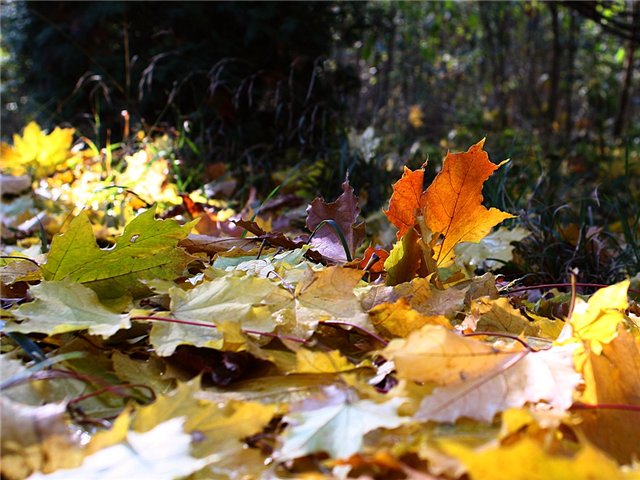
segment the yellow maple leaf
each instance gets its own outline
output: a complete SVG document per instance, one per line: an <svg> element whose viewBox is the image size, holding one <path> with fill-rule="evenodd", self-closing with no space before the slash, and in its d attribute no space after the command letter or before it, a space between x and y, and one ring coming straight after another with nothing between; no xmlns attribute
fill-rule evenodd
<svg viewBox="0 0 640 480"><path fill-rule="evenodd" d="M28 171L33 171L36 177L45 177L54 173L60 166L74 156L70 150L73 140L74 129L56 127L50 134L46 134L37 123L32 121L25 128L22 136L15 134L13 138L13 147L3 142L0 151L0 169L5 170L15 175L23 174Z"/></svg>
<svg viewBox="0 0 640 480"><path fill-rule="evenodd" d="M463 337L440 326L426 325L419 330L413 332L405 339L393 339L381 354L394 362L398 378L422 382L430 382L440 385L434 389L430 395L423 398L415 419L454 422L459 418L464 417L490 422L496 413L512 407L520 407L527 403L544 402L564 411L571 406L574 389L581 381L573 366L573 353L577 344L557 346L547 350L535 352L527 351L519 344L515 344L509 349L473 338Z"/></svg>
<svg viewBox="0 0 640 480"><path fill-rule="evenodd" d="M618 325L624 321L624 310L628 308L627 292L631 282L627 280L617 284L601 289L591 296L587 304L582 303L577 305L570 319L570 323L573 329L573 338L587 343L595 354L601 354L603 344L608 344L616 337Z"/></svg>
<svg viewBox="0 0 640 480"><path fill-rule="evenodd" d="M638 445L640 445L639 412L633 410L640 406L640 339L635 337L619 324L616 337L609 343L601 346L602 350L601 354L596 354L588 349L582 360L582 374L584 378L585 388L579 400L595 407L574 411L581 421L580 428L590 441L613 457L621 463L630 463L634 457L638 458ZM608 406L616 405L620 408L598 408Z"/></svg>
<svg viewBox="0 0 640 480"><path fill-rule="evenodd" d="M455 457L463 463L471 480L482 479L503 480L564 480L568 478L575 480L609 479L613 480L625 478L615 462L603 453L587 443L574 457L568 457L549 454L534 440L526 438L513 445L505 446L492 446L488 448L474 449L452 441L441 441L440 445L446 453Z"/></svg>
<svg viewBox="0 0 640 480"><path fill-rule="evenodd" d="M420 105L412 105L409 109L408 117L408 121L412 126L417 129L424 125L424 114Z"/></svg>
<svg viewBox="0 0 640 480"><path fill-rule="evenodd" d="M369 314L375 327L384 333L393 336L405 337L414 331L428 324L439 325L447 328L451 328L451 324L445 316L441 315L424 315L412 308L406 298L401 297L394 303L385 303L378 305L371 310Z"/></svg>
<svg viewBox="0 0 640 480"><path fill-rule="evenodd" d="M327 352L314 352L307 349L301 349L296 352L296 361L297 365L296 370L297 373L331 373L352 370L356 367L346 359L338 350L334 350Z"/></svg>

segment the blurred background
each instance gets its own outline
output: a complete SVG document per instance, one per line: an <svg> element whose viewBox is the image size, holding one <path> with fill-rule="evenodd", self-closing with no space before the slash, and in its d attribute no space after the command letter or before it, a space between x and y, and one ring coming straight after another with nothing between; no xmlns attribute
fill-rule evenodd
<svg viewBox="0 0 640 480"><path fill-rule="evenodd" d="M447 150L465 150L484 136L493 162L512 159L487 185L484 192L490 204L516 213L533 236L520 252L555 279L566 270L566 262L557 261L597 240L594 266L607 279L640 270L638 179L640 175L640 84L639 79L640 1L559 2L451 2L36 2L2 1L2 135L5 140L35 118L43 127L71 126L101 147L144 135L168 135L179 158L176 174L184 191L194 189L213 179L222 164L238 182L237 198L247 199L251 187L264 196L296 171L295 192L334 199L347 172L361 199L364 214L375 213L388 201L391 183L399 177L403 164L416 169L428 159L428 171L432 178ZM599 252L617 248L604 266Z"/></svg>

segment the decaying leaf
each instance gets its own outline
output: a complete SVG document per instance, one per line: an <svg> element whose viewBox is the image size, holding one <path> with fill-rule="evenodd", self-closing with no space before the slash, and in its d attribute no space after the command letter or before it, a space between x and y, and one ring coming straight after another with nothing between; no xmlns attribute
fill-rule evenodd
<svg viewBox="0 0 640 480"><path fill-rule="evenodd" d="M319 226L322 221L332 220L337 224L345 238L351 257L364 238L365 230L364 223L356 224L360 211L357 198L347 180L342 185L342 193L335 202L327 203L321 198L314 199L307 209L306 226L312 232ZM338 234L331 226L324 224L315 234L311 241L311 245L324 256L330 259L341 261L347 261L346 253Z"/></svg>

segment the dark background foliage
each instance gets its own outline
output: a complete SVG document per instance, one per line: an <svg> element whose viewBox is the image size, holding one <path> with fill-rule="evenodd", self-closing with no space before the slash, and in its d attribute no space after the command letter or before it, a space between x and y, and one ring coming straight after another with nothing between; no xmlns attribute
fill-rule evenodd
<svg viewBox="0 0 640 480"><path fill-rule="evenodd" d="M485 195L493 205L515 212L535 235L520 251L544 278L561 278L572 265L582 264L598 278L611 278L640 269L640 211L638 195L640 172L640 103L639 74L640 2L602 0L595 2L57 2L3 2L2 136L7 137L33 118L48 127L67 123L102 146L114 143L141 129L148 134L167 133L180 140L182 165L192 189L208 181L206 166L222 161L239 181L239 196L246 199L251 185L264 197L292 171L298 191L335 198L347 171L363 202L364 213L379 212L404 164L415 168L429 159L429 172L433 176L446 149L462 150L486 135L492 160L515 159L487 184ZM579 224L578 244L569 242L560 227ZM613 240L609 230L624 234L623 245ZM620 251L619 259L601 252Z"/></svg>

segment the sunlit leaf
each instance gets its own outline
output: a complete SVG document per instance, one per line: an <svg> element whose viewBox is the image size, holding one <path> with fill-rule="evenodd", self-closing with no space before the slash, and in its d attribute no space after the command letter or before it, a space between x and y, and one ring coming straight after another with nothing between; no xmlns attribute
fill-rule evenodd
<svg viewBox="0 0 640 480"><path fill-rule="evenodd" d="M599 290L590 297L588 304L580 303L575 307L570 323L573 329L574 338L588 343L594 353L599 354L602 350L602 346L610 342L615 338L619 324L624 321L624 311L628 306L627 293L629 286L628 280Z"/></svg>
<svg viewBox="0 0 640 480"><path fill-rule="evenodd" d="M446 327L451 327L449 320L445 317L441 315L424 315L411 308L407 300L403 296L394 303L384 303L373 308L369 313L373 323L379 330L388 335L393 336L405 337L414 331L428 324L439 325Z"/></svg>
<svg viewBox="0 0 640 480"><path fill-rule="evenodd" d="M528 403L544 402L560 410L567 410L572 404L574 391L581 381L580 375L574 371L572 356L576 346L569 345L562 347L555 347L549 350L525 354L521 360L512 357L513 362L497 370L488 370L485 375L434 389L432 395L424 398L416 415L420 419L453 422L462 416L488 422L492 420L495 414L508 408L520 407Z"/></svg>
<svg viewBox="0 0 640 480"><path fill-rule="evenodd" d="M445 266L451 263L454 256L454 246L461 242L478 242L488 234L495 225L514 216L494 208L488 209L482 205L482 190L484 182L499 166L489 161L488 155L483 149L484 139L462 153L448 153L444 160L442 170L425 192L423 201L426 206L425 218L427 227L435 234L442 234L442 243L436 247L436 261L439 266Z"/></svg>
<svg viewBox="0 0 640 480"><path fill-rule="evenodd" d="M296 371L299 373L331 373L350 370L356 367L336 350L328 352L314 352L303 348L296 352L297 366Z"/></svg>
<svg viewBox="0 0 640 480"><path fill-rule="evenodd" d="M73 139L74 129L62 129L57 127L49 134L44 133L36 122L30 122L25 128L22 136L16 134L13 138L13 147L3 143L0 154L0 169L8 171L14 174L21 174L28 171L33 171L37 177L47 176L55 172L58 167L62 165L73 156L70 150Z"/></svg>
<svg viewBox="0 0 640 480"><path fill-rule="evenodd" d="M362 446L364 436L367 432L380 428L396 428L408 420L398 416L397 409L402 400L396 398L380 404L370 400L355 400L348 398L349 392L333 387L326 390L324 399L319 401L309 400L295 409L283 419L289 426L282 437L282 446L276 453L275 458L280 461L301 457L312 453L325 451L333 458L345 458L359 451Z"/></svg>
<svg viewBox="0 0 640 480"><path fill-rule="evenodd" d="M423 194L423 187L424 169L420 169L413 171L404 166L403 177L393 185L393 192L389 204L389 209L384 212L392 224L398 228L397 238L401 240L405 233L414 227L417 215L422 215L427 203L426 197Z"/></svg>
<svg viewBox="0 0 640 480"><path fill-rule="evenodd" d="M544 401L564 410L571 406L573 393L580 380L580 375L574 371L572 354L577 346L556 347L546 351L530 353L520 347L513 350L503 350L473 337L469 338L462 337L440 326L428 325L414 332L406 339L394 339L382 353L385 357L393 360L400 378L423 382L431 382L441 386L434 389L431 395L425 397L417 414L419 419L452 422L461 417L467 417L490 422L496 413L510 407L519 407L528 402Z"/></svg>
<svg viewBox="0 0 640 480"><path fill-rule="evenodd" d="M108 298L121 296L134 286L137 280L147 278L173 279L182 274L185 267L193 258L177 246L178 241L186 237L192 227L192 223L181 226L174 220L158 220L154 218L156 206L135 217L126 227L122 235L116 239L116 245L109 250L100 249L96 243L87 214L83 212L72 221L65 233L55 236L46 262L43 266L45 280L69 280L73 282L87 284Z"/></svg>
<svg viewBox="0 0 640 480"><path fill-rule="evenodd" d="M580 398L581 401L597 408L575 411L581 420L579 428L586 434L590 441L616 459L619 463L628 464L637 456L640 439L640 429L637 429L640 403L640 339L625 330L622 326L618 326L616 338L601 347L602 351L598 354L588 349L579 368L584 377L585 388ZM618 408L604 408L608 406L618 406Z"/></svg>
<svg viewBox="0 0 640 480"><path fill-rule="evenodd" d="M563 480L569 478L579 480L589 480L598 478L607 479L622 479L623 477L614 461L590 445L586 445L573 457L548 454L536 441L529 439L523 439L514 445L500 446L490 446L480 449L474 449L449 441L442 441L441 445L445 452L459 459L466 467L471 480L479 480L487 478L498 480L526 480L530 479Z"/></svg>
<svg viewBox="0 0 640 480"><path fill-rule="evenodd" d="M60 470L48 475L38 474L30 476L29 480L50 479L64 479L93 480L121 478L148 478L172 480L177 477L182 477L199 470L209 463L209 459L196 459L190 455L191 436L183 431L184 418L174 418L159 425L152 430L144 433L128 432L125 442L108 447L85 458L84 463L80 467L69 470Z"/></svg>

